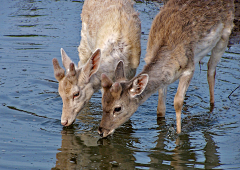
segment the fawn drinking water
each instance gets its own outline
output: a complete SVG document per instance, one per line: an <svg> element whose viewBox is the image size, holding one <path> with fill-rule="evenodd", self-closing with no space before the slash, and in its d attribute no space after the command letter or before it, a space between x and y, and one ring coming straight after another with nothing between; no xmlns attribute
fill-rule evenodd
<svg viewBox="0 0 240 170"><path fill-rule="evenodd" d="M55 76L59 83L59 87L58 90L63 102L63 106L61 120L61 124L65 126L71 125L75 120L78 114L90 99L94 92L97 92L101 87L101 75L104 71L111 79L114 78L114 71L119 61L121 60L125 63L124 67L125 73L128 79L134 77L139 63L141 52L140 37L141 39L141 24L137 13L133 7L133 2L130 0L85 0L84 3L81 16L82 21L81 40L78 50L80 60L77 67L72 61L62 48L61 51L63 65L66 70L66 74L63 68L60 67L56 58L53 59L54 72Z"/></svg>
<svg viewBox="0 0 240 170"><path fill-rule="evenodd" d="M211 55L208 64L207 80L208 80L210 95L210 103L214 104L214 89L216 69L217 64L225 51L228 43L229 36L233 27L234 2L231 0L169 0L169 2L162 8L153 21L149 35L145 60L146 64L141 72L130 81L126 80L123 70L124 63L119 63L115 72L118 77L115 82L106 74L102 74L102 80L103 94L102 101L103 113L101 122L98 131L101 137L106 137L114 133L114 130L128 120L142 103L146 101L152 94L158 91L159 95L158 100L157 113L157 117L164 117L166 110L165 103L168 85L179 79L178 89L174 99L174 106L176 114L177 133L181 133L181 112L185 95L194 73L195 65L205 56L211 51Z"/></svg>

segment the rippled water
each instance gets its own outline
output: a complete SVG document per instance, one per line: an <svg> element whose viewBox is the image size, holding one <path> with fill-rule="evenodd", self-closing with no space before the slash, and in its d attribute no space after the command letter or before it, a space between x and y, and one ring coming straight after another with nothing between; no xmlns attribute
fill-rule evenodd
<svg viewBox="0 0 240 170"><path fill-rule="evenodd" d="M173 99L177 86L177 82L171 85L168 90L167 105L167 111L165 120L156 121L157 94L151 96L138 110L127 123L117 129L112 137L105 139L100 139L97 133L97 128L101 118L101 93L95 93L88 106L80 115L74 125L68 128L63 128L60 123L62 104L61 98L57 93L58 84L53 76L52 58L60 58L60 47L64 48L71 58L77 63L78 59L77 48L80 41L80 32L81 26L80 17L83 1L54 1L15 0L1 2L0 11L0 149L0 169L194 169L240 169L240 107L240 68L240 46L237 42L227 50L217 68L215 94L216 100L215 107L212 112L209 103L208 85L206 78L207 62L209 57L204 58L199 66L197 66L195 74L186 95L182 117L182 134L178 136L175 132L175 123L176 119L173 104ZM136 3L135 8L139 11L142 22L142 51L141 62L138 72L142 69L144 63L143 59L145 55L147 39L152 20L156 15L161 4L149 2L151 3Z"/></svg>

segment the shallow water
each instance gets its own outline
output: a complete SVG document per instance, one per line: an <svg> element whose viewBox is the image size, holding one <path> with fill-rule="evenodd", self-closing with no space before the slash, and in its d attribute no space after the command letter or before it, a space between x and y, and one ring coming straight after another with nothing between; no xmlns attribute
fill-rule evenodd
<svg viewBox="0 0 240 170"><path fill-rule="evenodd" d="M177 82L171 85L168 90L166 119L160 121L156 121L157 94L152 95L124 125L117 129L112 137L105 139L100 139L97 130L101 117L101 93L96 93L82 113L78 117L74 125L68 128L63 128L60 123L62 104L61 98L57 93L58 84L53 76L52 58L57 57L60 61L60 48L64 48L67 53L77 64L78 60L77 47L80 41L80 32L81 26L80 17L83 1L50 1L14 0L1 2L0 13L0 120L0 169L194 169L240 169L240 111L239 107L240 103L240 64L239 60L240 54L240 45L236 42L226 52L218 65L217 70L215 93L216 103L212 113L209 103L208 85L206 78L207 63L209 56L205 57L197 68L185 99L182 117L182 134L178 136L175 132L175 123L176 119L173 104L173 99L177 86ZM158 7L163 4L151 3L136 3L135 8L139 11L142 24L142 51L141 62L138 72L143 68L148 34L152 20L158 12Z"/></svg>

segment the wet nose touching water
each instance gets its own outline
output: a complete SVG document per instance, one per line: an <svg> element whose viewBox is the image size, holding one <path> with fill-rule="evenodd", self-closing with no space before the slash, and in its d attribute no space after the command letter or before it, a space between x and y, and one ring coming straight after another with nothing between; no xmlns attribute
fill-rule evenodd
<svg viewBox="0 0 240 170"><path fill-rule="evenodd" d="M124 13L124 3L116 7L112 5L107 9L117 12L121 9L121 14L130 20L122 18L120 24L114 24L118 28L124 29L123 36L116 37L121 33L108 29L107 24L103 27L97 27L92 33L89 29L86 17L82 22L80 14L84 11L84 1L37 1L22 0L1 2L0 29L0 164L0 169L196 169L240 169L240 150L239 139L240 111L239 107L240 101L240 24L239 3L235 2L235 11L234 26L226 48L216 67L214 94L214 106L210 104L209 84L207 79L208 71L208 62L211 57L211 52L206 51L206 56L199 61L195 59L195 69L184 98L181 111L181 126L177 125L175 98L180 81L175 76L164 92L164 105L159 103L159 88L145 97L145 90L149 90L148 86L144 87L144 83L148 82L156 89L154 81L161 76L150 72L156 67L148 67L148 63L154 63L151 58L158 49L152 48L158 38L159 34L149 39L151 34L150 30L155 17L163 8L164 3L155 1L136 1L132 3L126 0L127 6ZM129 91L132 97L139 101L136 106L132 104L132 99L125 105L120 104L114 97L118 96L121 88L121 95L126 93L127 83L132 81L136 83L129 87L140 87ZM108 7L102 4L85 11L90 15L95 15L95 19L88 20L101 25L99 18L111 19L107 16L97 18L97 11ZM63 110L72 102L68 98L74 101L81 101L74 110L74 117L63 116ZM112 34L112 38L105 43L98 41L94 36L102 28L107 35ZM72 85L70 98L65 92L59 90L61 85ZM218 19L214 30L221 31L214 37L219 36L224 24L219 23ZM126 119L120 121L119 115L126 112L133 114L126 115ZM197 47L211 47L207 40ZM107 96L111 96L109 102L102 101L103 94ZM201 36L202 28L198 35L193 34L190 38ZM82 43L82 48L79 47L81 41L87 41L87 44ZM119 117L118 124L113 122ZM188 0L185 6L192 4ZM209 29L208 34L215 35ZM139 81L134 81L136 77L140 77ZM90 54L85 58L80 55ZM111 23L118 21L115 17ZM179 127L182 133L177 134ZM168 22L160 20L164 25ZM175 33L165 31L169 35ZM103 62L112 64L105 66ZM139 91L143 93L138 98ZM62 81L64 77L69 81ZM103 78L105 83L99 82ZM85 47L90 48L83 52ZM175 51L177 56L181 53ZM185 28L190 28L188 23ZM213 15L208 16L213 19ZM102 86L106 89L101 90Z"/></svg>

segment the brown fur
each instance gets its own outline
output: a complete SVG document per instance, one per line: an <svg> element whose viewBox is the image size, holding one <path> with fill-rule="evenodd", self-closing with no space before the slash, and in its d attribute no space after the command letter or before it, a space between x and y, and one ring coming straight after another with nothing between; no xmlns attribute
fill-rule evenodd
<svg viewBox="0 0 240 170"><path fill-rule="evenodd" d="M155 57L159 57L158 52L167 51L175 49L177 45L181 44L184 46L189 44L193 45L207 35L214 26L221 22L222 22L228 25L233 23L226 19L233 17L233 4L231 0L218 0L214 1L196 0L170 0L164 7L161 11L155 18L152 24L152 27L149 34L155 36L149 36L147 48L147 52L146 56L144 60L148 64L156 60Z"/></svg>
<svg viewBox="0 0 240 170"><path fill-rule="evenodd" d="M176 113L177 129L177 133L181 133L181 112L185 94L189 85L194 72L195 66L205 55L211 51L211 56L208 63L208 72L207 76L209 85L210 97L210 103L214 104L214 86L215 82L216 66L224 52L228 42L228 38L231 32L233 25L233 19L234 7L233 0L170 0L161 10L157 15L153 21L149 36L147 47L147 51L145 59L146 64L141 73L129 81L121 81L113 83L105 77L102 81L105 86L102 100L103 112L103 116L99 128L99 133L104 137L112 134L116 128L129 119L132 115L143 102L154 93L158 91L159 93L157 113L157 117L164 117L166 109L165 104L167 88L168 85L179 79L178 89L174 99L174 106ZM121 89L116 96L112 94L111 90L115 83L120 83ZM115 112L116 108L121 111Z"/></svg>

